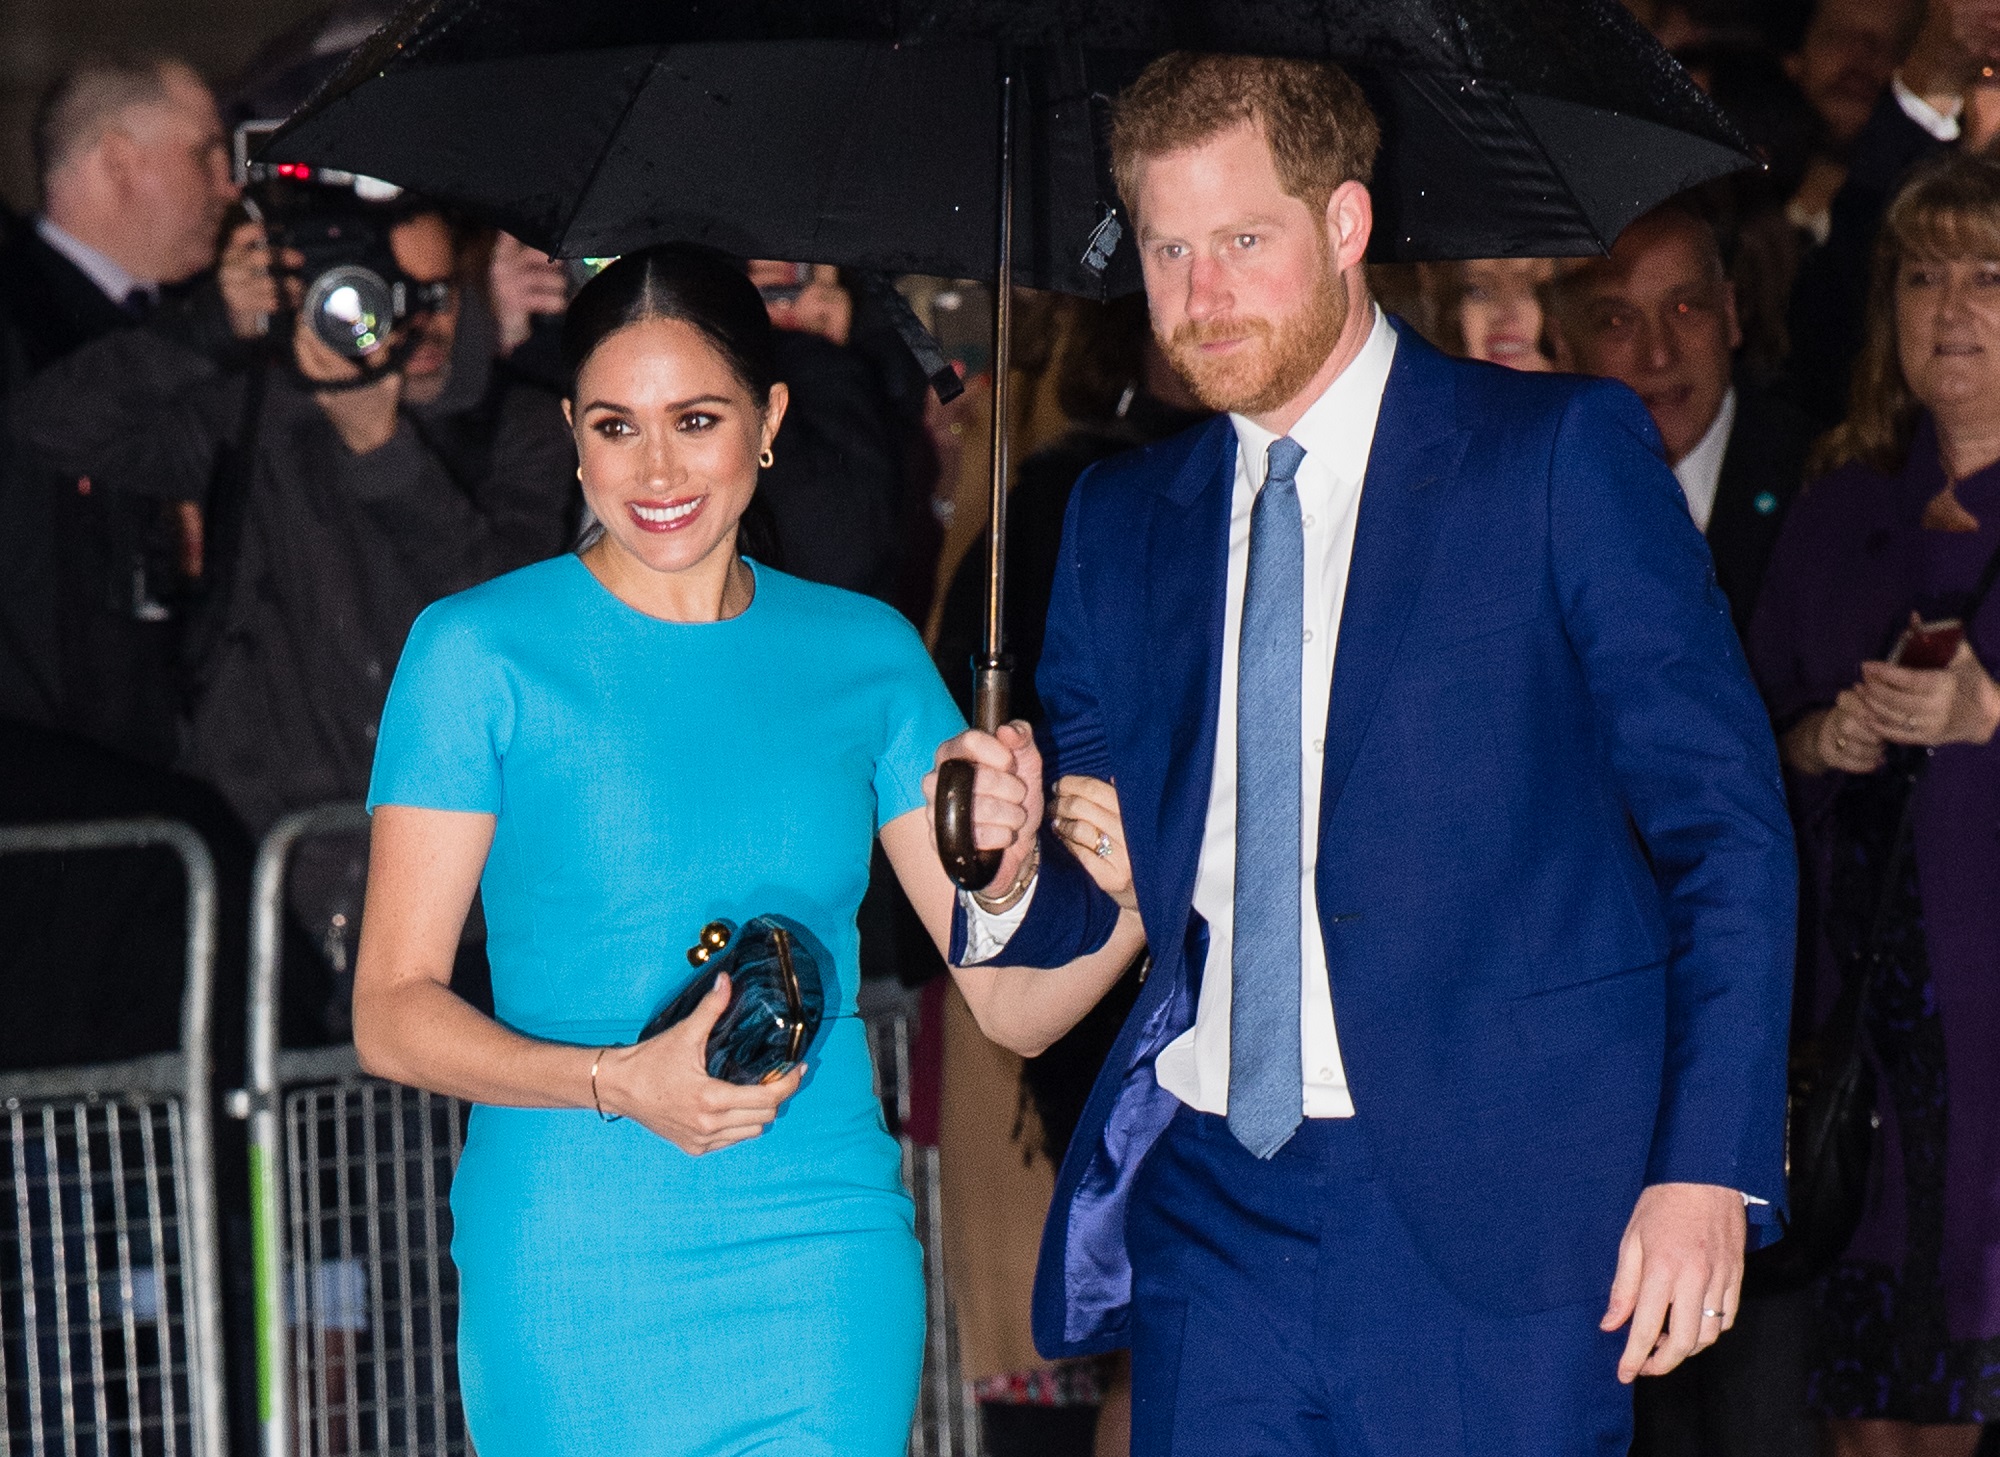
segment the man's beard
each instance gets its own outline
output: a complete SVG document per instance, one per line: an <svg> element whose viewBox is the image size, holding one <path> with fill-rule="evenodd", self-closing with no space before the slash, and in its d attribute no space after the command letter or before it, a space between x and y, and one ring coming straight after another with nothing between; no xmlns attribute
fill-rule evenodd
<svg viewBox="0 0 2000 1457"><path fill-rule="evenodd" d="M1275 409L1297 396L1330 357L1346 324L1349 307L1342 281L1323 254L1320 278L1300 309L1280 321L1246 315L1184 322L1160 345L1193 394L1209 409L1255 416ZM1205 356L1199 347L1207 342L1242 339L1245 346L1220 357Z"/></svg>

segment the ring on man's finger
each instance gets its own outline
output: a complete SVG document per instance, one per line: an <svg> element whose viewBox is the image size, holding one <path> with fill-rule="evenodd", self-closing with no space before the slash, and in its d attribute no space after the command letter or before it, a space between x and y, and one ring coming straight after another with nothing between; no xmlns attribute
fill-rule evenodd
<svg viewBox="0 0 2000 1457"><path fill-rule="evenodd" d="M1701 1314L1706 1318L1719 1320L1725 1318L1722 1311L1704 1307Z"/></svg>

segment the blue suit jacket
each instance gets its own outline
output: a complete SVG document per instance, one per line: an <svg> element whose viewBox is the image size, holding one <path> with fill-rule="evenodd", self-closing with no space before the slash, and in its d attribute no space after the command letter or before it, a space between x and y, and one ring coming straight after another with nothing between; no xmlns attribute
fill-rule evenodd
<svg viewBox="0 0 2000 1457"><path fill-rule="evenodd" d="M1676 1180L1724 1185L1780 1204L1796 865L1775 747L1708 558L1643 406L1621 386L1449 360L1404 328L1386 390L1364 484L1326 732L1316 891L1343 1059L1386 1186L1434 1269L1465 1302L1502 1313L1605 1297L1624 1225L1644 1184ZM1072 494L1039 675L1056 772L1116 781L1154 967L1090 1097L1057 1184L1035 1289L1035 1338L1047 1356L1126 1345L1131 1276L1123 1224L1134 1173L1178 1104L1153 1079L1154 1056L1192 1023L1205 938L1191 908L1215 742L1235 432L1223 418L1092 469ZM1057 966L1103 941L1116 912L1070 857L1049 846L1037 895L1004 958L1013 964Z"/></svg>

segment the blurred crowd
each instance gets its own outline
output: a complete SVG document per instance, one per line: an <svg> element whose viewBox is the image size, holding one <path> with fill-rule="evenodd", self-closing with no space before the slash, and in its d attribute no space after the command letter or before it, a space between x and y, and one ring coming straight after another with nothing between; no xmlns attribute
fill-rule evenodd
<svg viewBox="0 0 2000 1457"><path fill-rule="evenodd" d="M1840 1452L1971 1451L1904 1437L2000 1413L2000 1216L1987 1195L2000 1164L2000 767L1984 717L2000 642L1981 637L1916 686L1875 673L1884 628L1972 586L2000 528L2000 268L2000 0L1833 0L1755 12L1715 0L1632 4L1749 139L1766 165L1683 195L1631 224L1602 258L1452 261L1373 271L1384 306L1443 349L1513 369L1581 371L1626 383L1647 405L1780 731L1807 867L1795 1025L1810 1034L1839 996L1853 938L1839 911L1855 875L1922 880L1874 1030L1890 1130L1875 1203L1848 1258L1812 1286L1754 1278L1738 1329L1675 1375L1640 1384L1638 1452L1808 1455L1830 1419ZM557 339L562 311L590 265L552 260L441 205L342 175L246 179L237 124L283 115L268 76L223 98L173 59L104 57L67 70L35 114L36 213L0 219L0 822L164 813L199 827L223 871L219 1076L238 1076L248 873L256 842L289 812L365 792L377 722L406 632L426 603L574 545L581 515ZM982 607L988 452L994 421L990 288L962 280L904 278L894 298L823 265L746 260L780 334L792 406L745 528L747 552L783 570L885 599L916 623L967 706ZM1047 1367L1027 1339L1027 1290L1054 1168L1139 975L1051 1051L1026 1063L982 1041L906 909L886 887L863 907L865 971L924 991L916 1132L940 1145L959 1342L993 1453L1120 1452L1122 1375L1116 1360ZM182 894L172 863L135 852L15 862L0 885L0 1070L104 1062L174 1045ZM1039 718L1032 680L1068 493L1091 462L1193 424L1199 409L1152 341L1141 297L1104 304L1022 293L1015 313L1008 625L1019 715ZM296 1044L343 1039L366 844L334 838L306 846L291 882L285 1037ZM1908 750L1936 761L1915 799L1915 856L1884 858L1871 811L1840 791ZM361 260L396 288L382 348L357 353L323 327L337 267ZM906 305L939 341L964 390L941 403L898 334ZM477 915L454 984L485 998Z"/></svg>

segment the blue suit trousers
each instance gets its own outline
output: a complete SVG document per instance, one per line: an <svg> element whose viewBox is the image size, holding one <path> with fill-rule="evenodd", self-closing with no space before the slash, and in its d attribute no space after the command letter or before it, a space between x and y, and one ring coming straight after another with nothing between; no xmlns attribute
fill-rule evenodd
<svg viewBox="0 0 2000 1457"><path fill-rule="evenodd" d="M1604 1298L1523 1315L1495 1316L1467 1306L1441 1285L1376 1177L1363 1120L1308 1120L1272 1160L1256 1160L1231 1136L1224 1118L1182 1108L1153 1149L1138 1177L1128 1214L1127 1245L1133 1264L1133 1455L1147 1457L1624 1457L1632 1435L1631 1394L1615 1377L1626 1333L1599 1331Z"/></svg>

